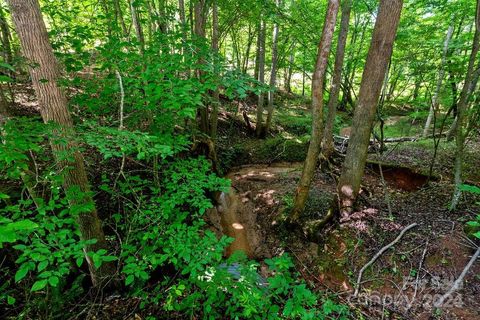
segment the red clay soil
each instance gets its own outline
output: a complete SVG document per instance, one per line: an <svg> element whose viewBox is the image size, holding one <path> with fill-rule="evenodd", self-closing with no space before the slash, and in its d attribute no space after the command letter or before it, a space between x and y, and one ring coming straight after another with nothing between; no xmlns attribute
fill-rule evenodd
<svg viewBox="0 0 480 320"><path fill-rule="evenodd" d="M246 166L233 170L228 176L232 181L236 204L231 206L233 218L226 222L241 224L249 255L260 261L288 251L296 260L298 272L315 288L340 295L339 299L368 319L379 319L384 317L394 319L480 319L479 283L480 263L475 264L468 274L463 287L455 296L457 301L436 314L432 307L433 301L448 290L447 286L459 275L468 261L472 251L467 245L463 231L464 222L477 211L467 204L475 203L472 199L462 202L460 212L450 212L446 210L452 186L446 182L432 182L427 186L425 176L418 174L407 168L382 168L387 186L382 185L378 172L373 169L367 171L363 180L361 200L359 210L353 214L351 223L340 226L335 222L322 231L322 241L312 243L283 225L284 209L292 199L302 168L301 164L283 164L268 166L260 165ZM325 213L323 206L328 206L326 199L335 192L335 181L331 174L317 173L312 185L308 215L315 219ZM403 228L414 221L420 226L408 232L396 246L382 255L364 275L361 294L365 301L351 299L353 286L359 270L380 248L392 241ZM232 237L234 233L216 211L210 220L218 220L213 224L220 234L222 230ZM388 298L401 299L389 304ZM388 211L387 198L390 202L391 216ZM410 307L405 301L411 301L415 297Z"/></svg>

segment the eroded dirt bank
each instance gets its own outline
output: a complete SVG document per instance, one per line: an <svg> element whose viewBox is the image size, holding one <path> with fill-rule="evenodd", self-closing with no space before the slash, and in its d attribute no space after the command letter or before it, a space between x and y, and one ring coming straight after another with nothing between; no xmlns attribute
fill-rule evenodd
<svg viewBox="0 0 480 320"><path fill-rule="evenodd" d="M245 166L233 169L227 176L232 182L231 193L221 195L217 208L209 213L209 217L218 233L223 233L236 239L227 251L227 256L236 250L242 250L250 257L259 261L287 252L296 258L298 272L314 287L337 294L360 313L366 314L372 318L382 317L388 313L392 319L431 319L433 300L445 292L469 260L472 251L468 246L463 230L464 222L477 209L465 205L476 201L464 201L464 206L456 212L446 210L451 189L448 181L434 181L427 185L422 176L413 174L406 168L397 169L389 167L384 172L387 185L382 185L377 168L367 169L363 184L359 210L353 214L351 221L340 226L336 220L322 231L321 241L315 243L309 242L300 234L286 228L282 222L293 198L294 191L302 169L302 163L278 163L270 166L264 165ZM450 306L436 317L440 319L480 319L478 296L480 292L480 282L476 274L480 274L480 267L477 263L467 277L462 290L455 295ZM324 215L330 204L335 191L335 175L317 172L312 188L304 219L317 219ZM412 222L417 222L419 226L407 234L403 240L379 259L365 274L363 279L361 299L354 301L350 299L359 269L383 246L393 240L401 229Z"/></svg>

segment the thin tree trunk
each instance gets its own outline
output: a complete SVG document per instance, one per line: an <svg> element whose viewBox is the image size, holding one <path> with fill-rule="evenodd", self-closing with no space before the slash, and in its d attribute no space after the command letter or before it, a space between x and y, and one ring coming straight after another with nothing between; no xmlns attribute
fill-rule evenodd
<svg viewBox="0 0 480 320"><path fill-rule="evenodd" d="M258 23L257 30L257 35L256 52L255 59L254 74L254 78L258 80L259 78L259 65L261 50L261 44L262 22L261 15Z"/></svg>
<svg viewBox="0 0 480 320"><path fill-rule="evenodd" d="M218 87L214 90L213 99L212 111L210 117L210 136L214 142L216 141L217 133L218 115L218 111L220 103L219 98L219 91ZM213 5L212 16L212 48L215 54L218 54L219 45L218 16L218 9L217 0L213 0L212 7ZM217 65L215 62L214 66L216 67Z"/></svg>
<svg viewBox="0 0 480 320"><path fill-rule="evenodd" d="M239 49L240 46L238 42L238 36L233 27L230 34L232 45L233 53L233 57L235 60L235 68L238 70L242 69L241 68L240 47Z"/></svg>
<svg viewBox="0 0 480 320"><path fill-rule="evenodd" d="M289 61L288 66L286 72L285 87L285 91L286 89L287 93L291 93L292 91L291 87L291 83L293 72L294 65L295 59L295 55L296 43L294 42L291 49L289 57Z"/></svg>
<svg viewBox="0 0 480 320"><path fill-rule="evenodd" d="M120 23L123 33L124 36L128 38L129 36L129 32L125 22L119 1L120 0L113 0L115 15L117 21L117 18Z"/></svg>
<svg viewBox="0 0 480 320"><path fill-rule="evenodd" d="M199 39L206 39L206 26L207 0L196 0L194 4L194 15L195 19L194 30L195 36ZM199 109L200 123L200 131L206 134L209 134L209 127L208 108L207 104ZM198 80L199 78L201 82L203 77L203 72L199 69L196 70ZM204 64L205 62L201 57L199 63Z"/></svg>
<svg viewBox="0 0 480 320"><path fill-rule="evenodd" d="M346 156L341 175L339 180L338 189L341 213L343 218L348 218L359 191L361 179L363 175L365 166L368 147L372 128L382 85L391 55L402 8L403 0L381 0L369 50L361 82L358 104L355 109L351 134Z"/></svg>
<svg viewBox="0 0 480 320"><path fill-rule="evenodd" d="M242 65L242 71L243 73L247 73L249 62L251 49L253 42L254 36L251 25L249 23L248 35L247 46L245 54Z"/></svg>
<svg viewBox="0 0 480 320"><path fill-rule="evenodd" d="M0 5L0 30L1 34L2 50L2 55L4 59L5 62L11 65L13 60L12 57L12 52L11 43L10 41L11 37L9 27L2 7Z"/></svg>
<svg viewBox="0 0 480 320"><path fill-rule="evenodd" d="M139 43L139 49L141 54L143 55L145 51L145 41L142 27L140 21L140 16L137 11L135 6L134 5L134 0L130 0L129 5L130 3L130 8L132 20L132 23L134 27L137 39Z"/></svg>
<svg viewBox="0 0 480 320"><path fill-rule="evenodd" d="M272 42L273 40L272 47L272 62L270 76L270 90L268 93L268 106L267 110L268 110L267 118L265 126L265 134L269 133L273 116L274 108L274 104L275 92L274 92L276 85L277 68L278 60L278 47L279 25L275 21L273 29ZM280 10L281 2L280 0L276 0L276 4L277 10Z"/></svg>
<svg viewBox="0 0 480 320"><path fill-rule="evenodd" d="M462 173L463 175L463 162L465 138L464 125L468 103L470 96L470 89L472 85L472 81L475 81L473 74L475 62L480 48L480 0L477 0L475 23L475 32L470 56L467 71L458 106L458 112L456 122L456 146L454 170L454 174L455 190L452 199L451 208L452 210L456 209L460 199L461 193L460 187L463 182Z"/></svg>
<svg viewBox="0 0 480 320"><path fill-rule="evenodd" d="M184 44L186 43L187 39L187 34L186 30L187 26L186 22L185 7L184 0L178 0L179 14L180 21L182 30L182 36Z"/></svg>
<svg viewBox="0 0 480 320"><path fill-rule="evenodd" d="M42 16L38 0L8 0L15 26L25 57L29 61L30 69L30 74L39 103L42 117L45 122L52 121L60 126L58 133L62 140L69 141L66 145L51 140L51 147L62 172L64 189L68 193L78 188L82 193L81 198L69 199L71 205L90 205L91 209L76 216L82 239L87 240L97 239L96 243L87 245L84 249L85 253L98 251L100 249L106 249L107 245L100 221L91 195L82 155L77 151L75 146L72 142L74 133L74 129L70 115L67 109L67 100L63 92L57 83L60 76L60 70L48 38L48 34ZM101 283L112 274L113 269L110 264L103 264L98 270L89 256L84 254L89 266L93 284L97 285ZM63 157L65 153L73 155L72 159L67 160Z"/></svg>
<svg viewBox="0 0 480 320"><path fill-rule="evenodd" d="M260 38L259 42L258 67L258 81L263 84L265 81L265 49L266 27L266 23L264 18L262 14L261 27L259 37ZM257 111L256 128L256 133L257 137L261 137L263 134L263 129L262 125L263 121L263 116L264 100L265 96L264 93L260 93L258 99Z"/></svg>
<svg viewBox="0 0 480 320"><path fill-rule="evenodd" d="M349 26L350 15L352 4L352 0L342 0L342 8L340 28L338 39L334 69L332 82L328 104L328 113L326 121L322 147L322 152L325 158L329 158L334 150L333 135L333 131L335 120L342 75L342 71L345 53L345 49Z"/></svg>
<svg viewBox="0 0 480 320"><path fill-rule="evenodd" d="M311 183L314 175L318 157L320 152L320 146L323 135L322 129L323 107L323 80L325 76L335 26L339 7L339 0L329 0L328 7L323 28L321 39L319 43L315 71L312 78L312 136L304 164L301 178L297 187L291 217L291 221L297 221L303 212L307 201Z"/></svg>
<svg viewBox="0 0 480 320"><path fill-rule="evenodd" d="M441 89L445 72L445 67L447 56L449 44L452 37L453 31L453 25L450 25L448 29L444 45L441 64L440 68L436 87L429 112L424 129L422 137L427 137L434 115L434 112L436 112L438 104L438 99Z"/></svg>

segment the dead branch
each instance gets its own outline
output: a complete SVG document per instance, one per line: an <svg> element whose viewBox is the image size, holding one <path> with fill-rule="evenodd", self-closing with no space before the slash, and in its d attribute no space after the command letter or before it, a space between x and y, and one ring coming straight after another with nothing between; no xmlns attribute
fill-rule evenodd
<svg viewBox="0 0 480 320"><path fill-rule="evenodd" d="M397 243L403 236L407 231L418 225L417 223L413 223L403 229L397 237L391 242L387 245L380 249L374 257L362 267L359 273L354 294L354 297L357 297L359 290L363 273L367 268L371 265L387 250Z"/></svg>
<svg viewBox="0 0 480 320"><path fill-rule="evenodd" d="M453 285L434 305L437 308L441 308L446 299L450 297L452 293L458 290L470 268L471 268L478 257L479 257L480 253L480 247L478 247L475 253L467 264L457 280L455 281Z"/></svg>
<svg viewBox="0 0 480 320"><path fill-rule="evenodd" d="M420 274L422 268L423 262L424 262L428 247L428 241L427 241L421 257L417 273L415 283L414 291L412 299L410 305L409 303L409 307L410 309L412 305L416 298L418 290L418 286Z"/></svg>

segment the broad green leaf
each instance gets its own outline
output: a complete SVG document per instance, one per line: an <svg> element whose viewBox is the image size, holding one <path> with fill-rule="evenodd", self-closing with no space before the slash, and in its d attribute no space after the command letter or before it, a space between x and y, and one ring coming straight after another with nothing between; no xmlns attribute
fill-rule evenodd
<svg viewBox="0 0 480 320"><path fill-rule="evenodd" d="M134 275L129 275L125 280L125 285L130 285L134 280Z"/></svg>
<svg viewBox="0 0 480 320"><path fill-rule="evenodd" d="M48 278L48 282L52 287L56 287L57 286L59 282L59 278L57 276L53 276Z"/></svg>
<svg viewBox="0 0 480 320"><path fill-rule="evenodd" d="M79 267L81 267L84 261L84 257L80 257L76 259L76 265Z"/></svg>
<svg viewBox="0 0 480 320"><path fill-rule="evenodd" d="M18 282L22 280L27 274L29 270L25 263L20 268L16 273L15 276L15 282Z"/></svg>
<svg viewBox="0 0 480 320"><path fill-rule="evenodd" d="M36 281L32 286L31 291L32 292L33 292L41 290L47 285L48 281L45 279L41 280Z"/></svg>
<svg viewBox="0 0 480 320"><path fill-rule="evenodd" d="M0 62L0 67L5 68L14 72L15 70L12 65L9 64L4 62Z"/></svg>
<svg viewBox="0 0 480 320"><path fill-rule="evenodd" d="M41 261L38 265L38 272L41 272L42 271L48 266L49 262L48 260L45 260Z"/></svg>

